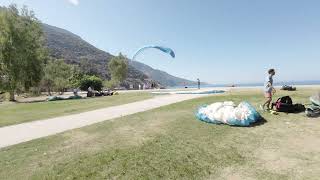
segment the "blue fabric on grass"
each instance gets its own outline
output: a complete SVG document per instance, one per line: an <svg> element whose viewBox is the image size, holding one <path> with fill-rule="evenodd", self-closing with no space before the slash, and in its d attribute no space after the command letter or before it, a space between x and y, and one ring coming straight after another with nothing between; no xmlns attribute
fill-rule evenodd
<svg viewBox="0 0 320 180"><path fill-rule="evenodd" d="M250 113L250 115L245 119L241 120L232 118L227 120L227 124L233 126L242 126L244 127L249 126L254 123L258 121L262 118L261 116L251 104L247 102L242 102L244 106L245 106L249 109ZM200 107L199 107L196 113L196 117L201 121L207 122L208 123L219 124L223 124L222 122L217 119L211 119L205 114L200 112L201 107L202 108L206 108L207 106L208 105L204 105Z"/></svg>

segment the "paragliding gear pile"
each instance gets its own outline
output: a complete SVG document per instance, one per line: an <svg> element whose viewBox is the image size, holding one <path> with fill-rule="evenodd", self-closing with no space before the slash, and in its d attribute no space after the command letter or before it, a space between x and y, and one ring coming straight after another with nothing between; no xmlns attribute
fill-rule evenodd
<svg viewBox="0 0 320 180"><path fill-rule="evenodd" d="M310 96L310 100L312 104L311 106L307 108L305 112L308 117L320 117L320 93L319 93L315 95L311 97Z"/></svg>
<svg viewBox="0 0 320 180"><path fill-rule="evenodd" d="M219 124L226 124L234 126L249 126L254 123L260 120L261 118L260 114L256 111L254 107L247 102L241 102L237 107L232 101L229 101L225 102L220 102L214 103L210 105L205 105L199 108L196 114L196 117L200 120L208 123Z"/></svg>

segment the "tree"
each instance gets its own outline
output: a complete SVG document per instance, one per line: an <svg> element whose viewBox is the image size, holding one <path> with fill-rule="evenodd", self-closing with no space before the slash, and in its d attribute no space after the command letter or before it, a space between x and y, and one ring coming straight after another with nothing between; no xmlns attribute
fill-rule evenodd
<svg viewBox="0 0 320 180"><path fill-rule="evenodd" d="M118 86L118 82L116 82L113 80L105 80L103 83L104 87L108 88L109 89L113 89L117 87Z"/></svg>
<svg viewBox="0 0 320 180"><path fill-rule="evenodd" d="M0 89L10 92L10 101L15 101L14 95L17 88L22 88L27 91L33 86L37 86L41 80L43 72L43 67L44 61L47 57L47 54L43 45L44 43L43 34L40 22L35 16L33 12L24 7L19 11L16 5L11 5L7 8L0 8L0 72Z"/></svg>
<svg viewBox="0 0 320 180"><path fill-rule="evenodd" d="M120 52L119 56L114 56L108 64L108 69L111 76L111 79L112 81L117 83L118 84L122 82L126 79L128 70L128 66L127 61L125 56L123 56Z"/></svg>
<svg viewBox="0 0 320 180"><path fill-rule="evenodd" d="M71 71L72 71L72 75L70 79L70 82L72 87L78 87L80 86L80 82L81 80L84 76L84 75L81 71L79 66L75 65L73 65Z"/></svg>
<svg viewBox="0 0 320 180"><path fill-rule="evenodd" d="M71 84L71 80L73 76L73 71L74 67L71 65L66 64L63 60L51 60L46 64L45 69L45 73L42 81L43 85L47 88L49 95L51 95L51 90L55 90L61 92L61 93L65 91L65 89L70 87L72 83Z"/></svg>
<svg viewBox="0 0 320 180"><path fill-rule="evenodd" d="M98 91L102 90L103 84L103 82L101 78L94 76L85 75L80 81L80 89L84 91L88 91L86 90L90 87L93 88L93 89Z"/></svg>

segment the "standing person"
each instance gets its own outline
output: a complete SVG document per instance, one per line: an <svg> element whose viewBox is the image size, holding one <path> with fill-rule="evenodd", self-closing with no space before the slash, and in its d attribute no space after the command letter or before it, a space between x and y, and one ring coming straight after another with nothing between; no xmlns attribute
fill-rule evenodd
<svg viewBox="0 0 320 180"><path fill-rule="evenodd" d="M198 89L200 89L200 79L199 78L197 79L198 85Z"/></svg>
<svg viewBox="0 0 320 180"><path fill-rule="evenodd" d="M275 89L273 86L273 77L275 74L275 70L273 69L269 69L268 71L268 75L265 80L264 87L264 95L266 99L265 103L262 105L260 105L260 108L263 110L265 110L266 105L267 106L267 110L270 110L270 106L272 99L273 94L277 91Z"/></svg>
<svg viewBox="0 0 320 180"><path fill-rule="evenodd" d="M93 91L90 85L88 88L87 97L92 97L93 96L93 92L91 91Z"/></svg>
<svg viewBox="0 0 320 180"><path fill-rule="evenodd" d="M73 91L74 96L78 96L78 88L74 88Z"/></svg>

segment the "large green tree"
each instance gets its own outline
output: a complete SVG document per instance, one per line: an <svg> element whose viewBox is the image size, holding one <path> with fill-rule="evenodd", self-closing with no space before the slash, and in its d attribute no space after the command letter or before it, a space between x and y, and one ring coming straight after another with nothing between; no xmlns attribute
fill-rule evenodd
<svg viewBox="0 0 320 180"><path fill-rule="evenodd" d="M43 34L40 22L35 16L33 12L24 7L20 11L15 4L8 7L0 8L0 80L0 89L10 92L10 101L15 100L14 95L16 90L21 87L25 90L29 90L30 87L38 85L42 78L43 68L43 63L47 56L44 46L43 47L44 41Z"/></svg>
<svg viewBox="0 0 320 180"><path fill-rule="evenodd" d="M94 90L101 91L103 87L103 83L102 79L96 76L92 76L86 75L80 80L80 89L84 91L87 91L89 87L93 88Z"/></svg>
<svg viewBox="0 0 320 180"><path fill-rule="evenodd" d="M114 56L108 64L108 69L111 76L111 81L119 83L123 82L126 79L128 71L128 65L127 58L120 53L119 56Z"/></svg>
<svg viewBox="0 0 320 180"><path fill-rule="evenodd" d="M75 72L75 68L71 65L67 64L62 60L49 60L44 69L44 76L42 82L43 86L47 88L49 95L51 95L51 91L54 90L62 93L68 88L72 86L73 75L78 73L73 73Z"/></svg>

